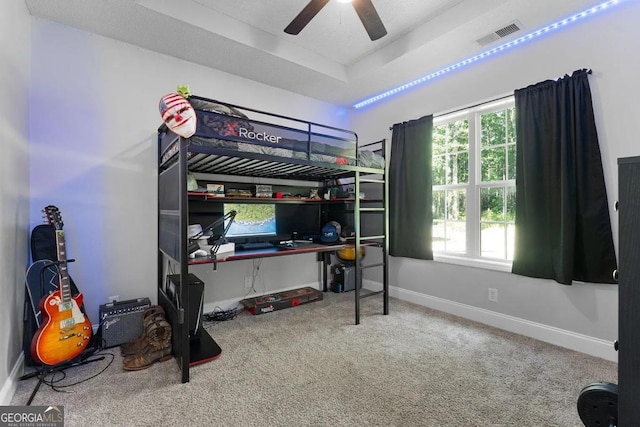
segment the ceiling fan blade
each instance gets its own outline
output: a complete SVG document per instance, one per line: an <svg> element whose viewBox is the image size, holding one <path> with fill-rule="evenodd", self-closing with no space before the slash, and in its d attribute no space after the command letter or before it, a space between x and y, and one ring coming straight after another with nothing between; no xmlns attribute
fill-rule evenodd
<svg viewBox="0 0 640 427"><path fill-rule="evenodd" d="M371 40L374 41L386 35L387 32L371 0L352 0L352 4L355 10L366 30Z"/></svg>
<svg viewBox="0 0 640 427"><path fill-rule="evenodd" d="M284 32L293 35L297 35L330 0L311 0L305 7L292 21L285 29Z"/></svg>

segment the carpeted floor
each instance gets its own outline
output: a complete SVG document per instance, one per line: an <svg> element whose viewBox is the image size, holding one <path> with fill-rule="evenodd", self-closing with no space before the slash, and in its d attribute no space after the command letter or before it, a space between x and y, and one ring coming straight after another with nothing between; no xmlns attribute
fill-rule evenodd
<svg viewBox="0 0 640 427"><path fill-rule="evenodd" d="M353 294L326 293L324 301L257 316L242 312L235 320L207 325L207 329L223 349L220 359L191 368L191 382L181 385L178 366L173 359L137 372L124 372L118 348L105 350L106 360L67 370L65 378L57 383L59 392L44 384L36 395L32 405L64 405L66 426L147 426L170 425L208 426L222 425L245 426L568 426L582 426L575 406L580 389L593 382L617 382L617 364L509 333L392 298L390 315L383 317L381 297L362 299L361 325L354 325ZM35 385L36 379L21 381L12 405L25 405ZM105 372L87 380L106 367Z"/></svg>

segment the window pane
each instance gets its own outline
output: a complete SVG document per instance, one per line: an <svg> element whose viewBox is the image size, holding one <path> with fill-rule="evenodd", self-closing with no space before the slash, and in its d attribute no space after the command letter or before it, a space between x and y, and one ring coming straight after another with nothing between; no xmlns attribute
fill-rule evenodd
<svg viewBox="0 0 640 427"><path fill-rule="evenodd" d="M445 191L433 191L433 216L434 220L445 220Z"/></svg>
<svg viewBox="0 0 640 427"><path fill-rule="evenodd" d="M503 181L506 177L506 155L505 146L482 150L481 155L481 179L483 182L496 181Z"/></svg>
<svg viewBox="0 0 640 427"><path fill-rule="evenodd" d="M513 223L515 222L516 196L516 187L507 187L506 191L506 221Z"/></svg>
<svg viewBox="0 0 640 427"><path fill-rule="evenodd" d="M454 154L450 155L448 169L447 184L463 184L468 183L468 153L462 153L458 154Z"/></svg>
<svg viewBox="0 0 640 427"><path fill-rule="evenodd" d="M446 252L465 253L466 251L466 226L465 222L459 222L448 222L446 228Z"/></svg>
<svg viewBox="0 0 640 427"><path fill-rule="evenodd" d="M435 126L432 133L433 137L433 141L432 154L435 156L445 154L446 150L446 126Z"/></svg>
<svg viewBox="0 0 640 427"><path fill-rule="evenodd" d="M469 145L468 120L458 120L460 121L453 122L449 124L449 146L448 150L450 153L463 152L467 152Z"/></svg>
<svg viewBox="0 0 640 427"><path fill-rule="evenodd" d="M433 251L441 251L439 252L445 251L445 225L443 221L434 221L432 228L432 247Z"/></svg>
<svg viewBox="0 0 640 427"><path fill-rule="evenodd" d="M505 144L506 140L506 110L494 112L481 115L481 147L487 147L499 144Z"/></svg>
<svg viewBox="0 0 640 427"><path fill-rule="evenodd" d="M433 185L443 185L446 183L445 176L445 156L443 155L441 156L433 156L432 163L432 175Z"/></svg>
<svg viewBox="0 0 640 427"><path fill-rule="evenodd" d="M481 188L481 221L495 221L504 222L504 188Z"/></svg>
<svg viewBox="0 0 640 427"><path fill-rule="evenodd" d="M446 192L447 202L447 220L466 220L466 190L455 190Z"/></svg>
<svg viewBox="0 0 640 427"><path fill-rule="evenodd" d="M481 225L481 256L484 257L505 259L505 226L502 224L489 224L485 223Z"/></svg>
<svg viewBox="0 0 640 427"><path fill-rule="evenodd" d="M507 147L508 156L507 163L508 161L507 170L507 179L516 179L516 144L512 144Z"/></svg>
<svg viewBox="0 0 640 427"><path fill-rule="evenodd" d="M512 107L507 110L507 143L516 143L515 118L515 107Z"/></svg>

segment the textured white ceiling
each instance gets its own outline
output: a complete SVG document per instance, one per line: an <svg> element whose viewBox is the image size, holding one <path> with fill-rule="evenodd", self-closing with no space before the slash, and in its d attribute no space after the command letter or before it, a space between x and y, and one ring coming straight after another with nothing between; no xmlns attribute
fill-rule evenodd
<svg viewBox="0 0 640 427"><path fill-rule="evenodd" d="M286 34L282 31L306 4L307 0L255 1L245 0L239 1L193 0L213 11L237 19L245 24L268 33L284 41L291 42L305 49L318 54L326 59L344 66L352 65L356 61L405 35L413 29L433 19L447 10L464 0L430 0L374 1L377 10L388 32L388 36L373 42L369 38L351 4L330 1L297 36ZM401 9L409 11L412 13L401 13Z"/></svg>
<svg viewBox="0 0 640 427"><path fill-rule="evenodd" d="M386 36L372 43L351 5L330 1L296 37L282 31L306 4L308 0L25 0L31 15L115 39L339 105L349 106L362 99L426 74L599 3L592 0L372 0L388 32ZM482 48L475 41L515 20L523 24L523 30ZM260 62L260 67L250 66Z"/></svg>

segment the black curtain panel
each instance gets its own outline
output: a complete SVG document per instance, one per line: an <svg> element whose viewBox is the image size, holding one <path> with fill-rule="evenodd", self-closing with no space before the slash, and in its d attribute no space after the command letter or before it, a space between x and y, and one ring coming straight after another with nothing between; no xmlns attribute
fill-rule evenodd
<svg viewBox="0 0 640 427"><path fill-rule="evenodd" d="M556 81L547 81L515 91L517 151L516 160L516 239L512 272L524 276L553 279L562 284L571 284L573 280L597 283L615 283L611 275L617 266L611 228L608 203L593 110L587 70L579 70Z"/></svg>
<svg viewBox="0 0 640 427"><path fill-rule="evenodd" d="M393 125L389 174L389 207L390 247L389 254L395 256L429 260L433 260L432 241L432 225L433 221L432 204L432 142L433 116L429 115L416 120Z"/></svg>

